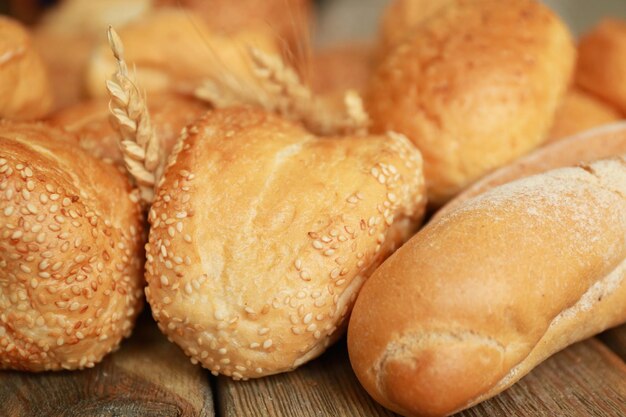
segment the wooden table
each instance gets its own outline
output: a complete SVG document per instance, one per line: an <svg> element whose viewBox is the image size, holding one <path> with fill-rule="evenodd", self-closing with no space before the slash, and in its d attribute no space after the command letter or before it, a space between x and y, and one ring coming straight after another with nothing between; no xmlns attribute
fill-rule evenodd
<svg viewBox="0 0 626 417"><path fill-rule="evenodd" d="M350 367L344 341L340 342L321 357L294 372L245 382L235 382L227 378L214 378L206 371L192 364L176 346L168 342L148 316L144 313L132 338L124 343L122 348L93 369L84 371L37 374L13 372L0 372L0 417L45 416L249 416L319 417L356 416L396 416L374 402L360 386ZM457 415L466 417L491 416L581 416L626 416L626 365L620 357L626 359L626 325L602 335L575 345L557 354L541 365L516 385L499 396Z"/></svg>

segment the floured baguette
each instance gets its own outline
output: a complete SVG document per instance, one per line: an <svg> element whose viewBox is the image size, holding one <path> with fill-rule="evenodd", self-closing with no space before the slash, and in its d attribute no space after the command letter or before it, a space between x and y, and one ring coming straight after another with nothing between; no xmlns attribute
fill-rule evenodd
<svg viewBox="0 0 626 417"><path fill-rule="evenodd" d="M518 179L545 172L552 169L576 165L580 163L589 163L597 160L626 154L626 123L617 123L609 125L602 126L543 147L528 155L517 160L511 164L503 167L475 183L448 203L435 214L434 218L440 217L460 206L467 200L498 186Z"/></svg>
<svg viewBox="0 0 626 417"><path fill-rule="evenodd" d="M571 344L626 321L626 161L622 158L599 161L587 166L559 169L504 185L468 201L432 222L387 260L365 284L357 300L349 326L348 343L351 362L360 381L374 398L387 407L406 416L443 416L465 409L497 394L513 384L549 356Z"/></svg>

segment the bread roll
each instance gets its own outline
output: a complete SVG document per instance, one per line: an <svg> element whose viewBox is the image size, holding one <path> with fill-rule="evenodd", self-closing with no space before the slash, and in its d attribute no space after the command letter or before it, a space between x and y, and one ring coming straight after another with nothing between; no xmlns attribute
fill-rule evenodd
<svg viewBox="0 0 626 417"><path fill-rule="evenodd" d="M43 124L11 124L4 122L0 124L0 277L0 368L34 371L90 368L119 345L122 338L130 335L135 318L142 306L142 214L126 178L115 169L80 151L66 133Z"/></svg>
<svg viewBox="0 0 626 417"><path fill-rule="evenodd" d="M348 345L351 362L360 381L373 397L387 407L406 416L440 416L452 414L493 396L515 383L546 358L569 345L626 321L626 159L610 159L579 167L559 169L501 186L471 200L432 222L387 260L364 285L353 310L348 333Z"/></svg>
<svg viewBox="0 0 626 417"><path fill-rule="evenodd" d="M357 42L336 45L315 51L313 57L311 65L310 78L311 87L314 92L320 94L342 94L349 90L363 91L374 67L373 46L368 43L358 43Z"/></svg>
<svg viewBox="0 0 626 417"><path fill-rule="evenodd" d="M251 31L270 32L277 41L293 54L297 55L300 51L299 49L308 47L310 33L310 25L312 18L312 5L310 0L211 0L155 0L155 6L182 7L193 11L205 21L211 29L223 34L234 34L239 31Z"/></svg>
<svg viewBox="0 0 626 417"><path fill-rule="evenodd" d="M414 142L423 154L429 201L435 205L441 205L465 187L490 171L537 147L545 138L560 100L569 82L574 61L574 50L568 29L550 10L534 0L454 0L414 30L411 36L389 54L375 72L368 89L366 101L375 132L391 130L405 134Z"/></svg>
<svg viewBox="0 0 626 417"><path fill-rule="evenodd" d="M589 163L600 159L622 155L626 155L626 123L618 123L610 125L603 126L557 142L541 148L528 155L523 157L508 165L499 169L473 184L449 202L435 214L435 219L444 215L462 205L468 200L502 184L557 168L572 166L582 163Z"/></svg>
<svg viewBox="0 0 626 417"><path fill-rule="evenodd" d="M574 88L568 91L556 112L555 118L548 137L548 142L551 142L562 139L598 126L621 120L623 117L616 109L580 89Z"/></svg>
<svg viewBox="0 0 626 417"><path fill-rule="evenodd" d="M230 73L233 79L242 80L242 84L257 82L251 71L251 61L247 48L253 46L270 53L278 53L278 48L270 34L257 31L241 31L229 36L220 35L209 28L201 18L186 10L172 9L159 9L128 25L118 28L119 35L124 42L126 59L134 64L143 88L148 92L164 92L169 91L190 92L204 80L216 77L225 72ZM86 85L89 96L100 97L107 95L103 82L115 71L116 64L107 42L103 40L93 53L87 69Z"/></svg>
<svg viewBox="0 0 626 417"><path fill-rule="evenodd" d="M618 108L622 113L626 112L626 81L623 76L626 71L626 22L615 19L606 19L588 33L581 37L578 47L578 59L576 73L576 83L582 88L596 95Z"/></svg>
<svg viewBox="0 0 626 417"><path fill-rule="evenodd" d="M311 135L300 126L257 110L233 108L208 113L190 128L179 144L159 186L149 216L151 227L147 252L146 275L148 285L146 296L161 330L196 362L211 370L238 379L253 378L290 370L316 357L339 336L360 286L381 261L414 233L422 217L425 205L420 153L401 135L366 137L320 138Z"/></svg>
<svg viewBox="0 0 626 417"><path fill-rule="evenodd" d="M20 23L0 14L0 118L19 120L35 119L44 115L50 110L52 103L52 91L45 68L39 55L33 46L31 36Z"/></svg>
<svg viewBox="0 0 626 417"><path fill-rule="evenodd" d="M54 92L54 108L59 109L76 103L85 97L84 80L84 75L90 55L97 42L106 38L105 34L109 24L118 27L127 23L146 13L150 8L151 0L64 0L53 7L43 15L40 23L34 29L34 42L41 54L51 79Z"/></svg>
<svg viewBox="0 0 626 417"><path fill-rule="evenodd" d="M117 164L123 164L123 156L120 150L118 132L114 130L109 121L110 115L109 100L102 98L81 103L56 113L49 120L50 124L60 127L69 132L73 133L82 148L98 158L113 162ZM148 102L152 125L160 141L166 156L171 151L183 127L191 123L209 109L208 105L194 98L182 95L167 93L151 95Z"/></svg>
<svg viewBox="0 0 626 417"><path fill-rule="evenodd" d="M403 41L411 32L415 27L445 6L451 0L392 0L384 11L381 18L379 32L380 45L379 46L379 55L382 57Z"/></svg>

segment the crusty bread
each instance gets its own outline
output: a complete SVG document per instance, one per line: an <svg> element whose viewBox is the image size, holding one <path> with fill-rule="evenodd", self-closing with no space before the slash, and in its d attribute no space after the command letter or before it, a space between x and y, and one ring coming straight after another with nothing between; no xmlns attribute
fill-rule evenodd
<svg viewBox="0 0 626 417"><path fill-rule="evenodd" d="M356 302L349 325L348 344L351 362L359 379L370 394L385 406L406 416L440 416L452 414L497 394L517 381L547 357L571 344L626 321L626 160L610 159L579 167L559 169L504 185L472 199L429 224L386 261L365 284Z"/></svg>
<svg viewBox="0 0 626 417"><path fill-rule="evenodd" d="M589 91L617 107L621 112L626 113L626 81L623 76L626 71L626 22L618 19L605 19L588 33L581 37L578 47L578 59L575 79L578 86Z"/></svg>
<svg viewBox="0 0 626 417"><path fill-rule="evenodd" d="M44 65L38 53L33 46L31 36L21 24L7 17L0 15L0 118L23 120L35 119L45 115L52 107L52 91Z"/></svg>
<svg viewBox="0 0 626 417"><path fill-rule="evenodd" d="M368 137L317 138L299 126L258 110L234 108L210 112L193 125L177 145L159 186L149 216L151 226L147 251L146 276L148 284L146 295L161 330L196 362L211 370L237 379L258 377L292 369L319 355L340 335L359 288L375 267L415 231L422 217L425 205L420 153L401 135Z"/></svg>
<svg viewBox="0 0 626 417"><path fill-rule="evenodd" d="M557 168L572 166L582 163L589 163L597 160L615 156L626 155L626 123L618 123L599 127L541 148L490 174L473 184L436 212L434 219L440 217L462 205L468 200L502 184Z"/></svg>
<svg viewBox="0 0 626 417"><path fill-rule="evenodd" d="M233 78L253 84L256 80L251 73L251 62L247 47L253 46L269 53L277 53L278 47L270 34L257 31L243 31L227 36L212 31L200 17L186 10L164 8L152 12L133 22L117 29L119 34L124 43L126 59L134 64L143 88L149 92L163 92L167 91L190 92L204 80L217 77L219 74L230 73ZM86 78L86 90L91 97L101 97L106 95L104 82L115 70L116 64L107 42L103 40L94 51L88 66Z"/></svg>
<svg viewBox="0 0 626 417"><path fill-rule="evenodd" d="M315 93L324 94L344 93L349 89L361 92L365 87L374 67L373 44L353 42L335 45L314 51L310 71L310 80L311 88Z"/></svg>
<svg viewBox="0 0 626 417"><path fill-rule="evenodd" d="M567 138L575 134L580 133L595 127L621 120L623 116L618 110L590 94L578 88L573 88L568 91L556 112L554 120L548 136L547 142L552 142Z"/></svg>
<svg viewBox="0 0 626 417"><path fill-rule="evenodd" d="M310 27L313 12L311 0L210 0L155 0L155 7L183 7L193 11L205 21L211 29L223 34L234 34L240 31L269 31L276 40L288 50L291 55L297 56L308 48Z"/></svg>
<svg viewBox="0 0 626 417"><path fill-rule="evenodd" d="M90 368L119 345L122 338L130 334L135 318L142 306L143 223L140 208L124 175L80 150L66 133L44 124L13 124L0 121L0 278L0 369L13 369L33 371Z"/></svg>
<svg viewBox="0 0 626 417"><path fill-rule="evenodd" d="M410 36L387 56L375 72L366 95L366 105L372 119L374 132L393 130L404 134L415 143L423 154L429 201L435 205L442 204L468 185L490 171L511 161L538 146L546 137L556 109L569 83L574 61L575 50L568 30L555 14L535 0L453 0L413 30Z"/></svg>
<svg viewBox="0 0 626 417"><path fill-rule="evenodd" d="M73 133L82 148L99 159L103 159L118 164L123 164L123 157L119 144L119 133L111 126L110 119L109 99L93 99L73 106L53 114L48 121L52 125L60 127L69 132ZM175 143L183 127L191 123L210 108L207 104L191 97L178 94L165 93L151 95L148 101L149 110L152 124L159 139L165 155L168 155Z"/></svg>
<svg viewBox="0 0 626 417"><path fill-rule="evenodd" d="M392 0L384 11L380 20L379 35L379 57L383 57L404 40L416 26L435 13L451 0Z"/></svg>

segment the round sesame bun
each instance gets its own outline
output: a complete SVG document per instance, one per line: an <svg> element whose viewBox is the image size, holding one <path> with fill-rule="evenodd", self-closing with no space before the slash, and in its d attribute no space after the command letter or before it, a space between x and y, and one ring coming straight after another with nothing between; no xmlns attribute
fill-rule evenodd
<svg viewBox="0 0 626 417"><path fill-rule="evenodd" d="M373 75L365 99L376 133L391 130L403 133L413 141L423 154L429 200L434 206L441 205L475 180L537 147L545 140L557 107L568 86L574 64L575 52L570 34L558 17L536 0L452 0L415 28L407 39L386 56Z"/></svg>
<svg viewBox="0 0 626 417"><path fill-rule="evenodd" d="M541 148L486 176L469 187L450 201L435 214L434 219L442 216L460 206L466 201L502 184L557 168L572 166L583 163L590 163L597 160L615 156L626 155L626 122L599 127L577 135L556 142Z"/></svg>
<svg viewBox="0 0 626 417"><path fill-rule="evenodd" d="M161 330L190 357L212 371L238 379L258 377L290 370L318 356L341 334L358 290L373 270L395 249L411 236L421 221L425 204L420 154L407 139L399 135L365 137L317 138L299 126L258 110L234 108L208 113L189 129L177 145L159 186L149 216L151 227L147 249L146 277L148 284L146 295Z"/></svg>
<svg viewBox="0 0 626 417"><path fill-rule="evenodd" d="M561 168L506 184L470 200L431 222L380 266L363 287L352 313L348 333L348 348L353 369L366 390L381 404L405 416L448 416L494 396L512 385L547 358L565 347L626 321L626 163L626 159L614 158L574 168Z"/></svg>
<svg viewBox="0 0 626 417"><path fill-rule="evenodd" d="M10 18L0 15L0 118L19 120L27 120L34 119L44 116L52 107L53 94L44 65L38 53L33 46L31 36L21 24Z"/></svg>
<svg viewBox="0 0 626 417"><path fill-rule="evenodd" d="M576 73L576 83L582 88L596 95L617 107L620 111L626 113L626 81L623 76L626 71L626 21L615 19L605 19L588 33L581 37L578 47L578 57Z"/></svg>
<svg viewBox="0 0 626 417"><path fill-rule="evenodd" d="M94 156L121 165L123 164L123 157L119 144L119 134L112 126L109 120L111 116L108 99L100 98L80 103L53 114L48 120L50 124L60 127L74 135L81 147ZM152 94L147 102L152 125L166 155L171 151L183 127L191 123L210 108L208 104L189 96L170 93Z"/></svg>
<svg viewBox="0 0 626 417"><path fill-rule="evenodd" d="M621 120L623 118L619 111L605 102L582 90L577 88L573 88L566 94L557 111L548 138L548 142L556 141L590 129L599 126Z"/></svg>
<svg viewBox="0 0 626 417"><path fill-rule="evenodd" d="M200 17L187 10L171 9L164 8L152 12L131 23L115 29L124 43L125 57L128 62L132 62L142 86L148 92L163 92L168 91L191 92L205 79L217 78L225 72L231 73L234 79L252 83L256 81L252 73L252 63L248 53L248 47L253 46L268 53L278 53L278 47L271 35L257 31L242 31L226 36L213 31ZM103 40L94 50L86 72L86 90L91 97L106 97L105 80L116 70L116 62L107 42Z"/></svg>
<svg viewBox="0 0 626 417"><path fill-rule="evenodd" d="M40 371L91 367L119 345L122 338L130 335L135 318L142 306L142 218L140 208L125 176L112 167L101 162L76 148L75 141L63 132L43 124L13 124L0 121L0 276L0 369Z"/></svg>

